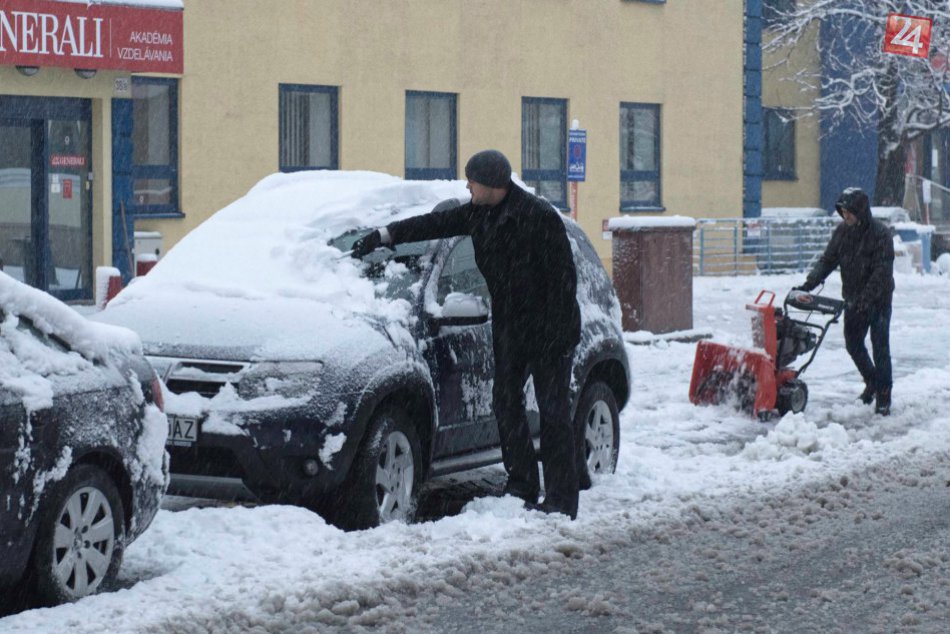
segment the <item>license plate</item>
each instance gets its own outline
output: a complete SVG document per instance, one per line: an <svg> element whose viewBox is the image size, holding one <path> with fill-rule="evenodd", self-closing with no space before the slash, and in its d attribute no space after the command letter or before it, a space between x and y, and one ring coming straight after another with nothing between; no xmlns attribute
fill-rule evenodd
<svg viewBox="0 0 950 634"><path fill-rule="evenodd" d="M168 421L169 429L168 433L167 444L178 446L189 446L195 443L198 437L199 425L198 419L178 416L168 416Z"/></svg>

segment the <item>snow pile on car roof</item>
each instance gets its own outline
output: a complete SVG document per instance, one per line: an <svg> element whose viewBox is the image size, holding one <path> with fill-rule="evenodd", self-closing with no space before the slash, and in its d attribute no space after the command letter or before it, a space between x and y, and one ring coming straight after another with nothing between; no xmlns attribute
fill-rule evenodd
<svg viewBox="0 0 950 634"><path fill-rule="evenodd" d="M191 294L258 301L275 297L322 301L340 308L386 316L386 301L379 298L372 282L361 275L361 263L346 256L327 242L349 230L382 226L397 219L428 212L442 199L469 197L463 181L406 181L390 175L370 172L321 171L269 175L242 197L213 215L173 247L151 272L123 291L109 306L117 306L158 294Z"/></svg>
<svg viewBox="0 0 950 634"><path fill-rule="evenodd" d="M127 356L141 351L141 344L137 335L128 329L90 322L52 296L20 282L0 271L0 377L0 386L22 395L28 409L38 409L52 404L52 389L48 377L80 374L93 368L93 361L108 362L114 355ZM59 342L67 345L70 350L65 350Z"/></svg>

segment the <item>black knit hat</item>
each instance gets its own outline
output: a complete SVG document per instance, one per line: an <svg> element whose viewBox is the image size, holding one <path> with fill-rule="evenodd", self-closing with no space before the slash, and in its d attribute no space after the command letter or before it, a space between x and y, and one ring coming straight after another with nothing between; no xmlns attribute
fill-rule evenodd
<svg viewBox="0 0 950 634"><path fill-rule="evenodd" d="M510 184L512 168L507 158L500 152L496 150L484 150L473 155L466 164L465 175L468 180L493 188L505 188Z"/></svg>

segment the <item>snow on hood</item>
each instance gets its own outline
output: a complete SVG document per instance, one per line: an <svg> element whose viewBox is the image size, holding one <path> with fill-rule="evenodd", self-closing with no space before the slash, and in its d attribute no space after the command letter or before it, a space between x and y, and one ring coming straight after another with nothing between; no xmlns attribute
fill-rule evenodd
<svg viewBox="0 0 950 634"><path fill-rule="evenodd" d="M20 282L0 271L0 308L3 314L0 320L0 386L22 395L28 410L52 406L53 387L49 379L54 376L71 376L91 372L94 360L107 363L116 358L124 358L141 352L141 344L137 335L129 330L108 325L91 323L60 301L45 293ZM46 342L42 341L37 334L55 337ZM70 350L64 349L56 340L66 343Z"/></svg>
<svg viewBox="0 0 950 634"><path fill-rule="evenodd" d="M148 342L205 343L220 346L250 346L259 358L318 357L328 342L341 339L341 334L354 327L366 329L348 314L374 315L391 324L405 324L410 308L405 301L383 297L372 281L362 275L362 263L346 256L327 242L351 229L380 227L400 218L426 213L444 198L468 199L464 181L406 181L394 176L370 172L317 171L268 175L244 196L218 212L178 242L151 271L121 292L96 319L133 327Z"/></svg>

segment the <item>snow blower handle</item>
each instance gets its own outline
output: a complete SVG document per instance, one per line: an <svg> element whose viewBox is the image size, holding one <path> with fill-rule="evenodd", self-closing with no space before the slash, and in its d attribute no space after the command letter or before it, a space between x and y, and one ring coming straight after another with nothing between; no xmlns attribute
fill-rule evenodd
<svg viewBox="0 0 950 634"><path fill-rule="evenodd" d="M815 312L827 315L833 315L836 319L844 310L846 303L842 300L812 294L808 292L797 290L791 290L786 297L785 303L794 309L809 312Z"/></svg>

